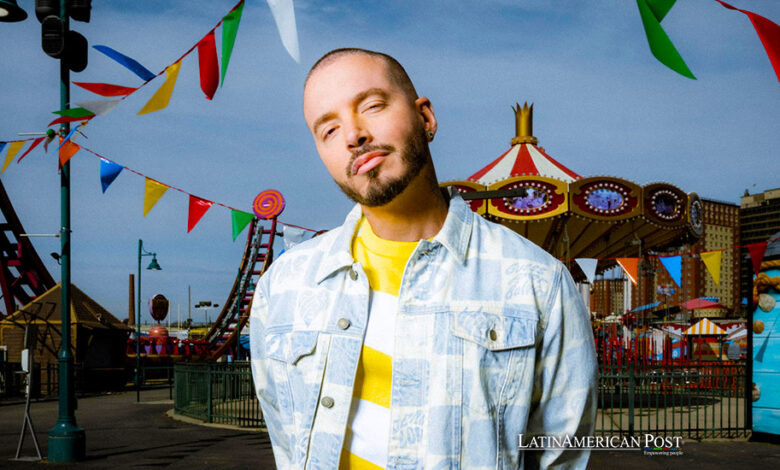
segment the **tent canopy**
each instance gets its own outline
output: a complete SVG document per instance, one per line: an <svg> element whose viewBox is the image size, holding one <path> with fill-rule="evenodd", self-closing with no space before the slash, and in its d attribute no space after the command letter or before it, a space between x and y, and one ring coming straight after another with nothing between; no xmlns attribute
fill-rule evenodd
<svg viewBox="0 0 780 470"><path fill-rule="evenodd" d="M726 333L724 330L706 318L705 318L700 321L686 330L683 334L686 335L725 335Z"/></svg>
<svg viewBox="0 0 780 470"><path fill-rule="evenodd" d="M682 307L690 310L699 309L712 309L725 308L724 306L717 302L712 301L704 298L697 298L685 302L681 304Z"/></svg>

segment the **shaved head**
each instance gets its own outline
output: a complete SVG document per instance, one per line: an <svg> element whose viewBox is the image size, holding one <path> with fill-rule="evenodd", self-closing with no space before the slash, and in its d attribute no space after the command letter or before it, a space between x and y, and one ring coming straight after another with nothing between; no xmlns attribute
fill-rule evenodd
<svg viewBox="0 0 780 470"><path fill-rule="evenodd" d="M379 59L385 63L387 70L388 76L394 84L403 90L408 99L412 102L418 98L414 85L403 67L396 59L389 55L379 52L357 48L341 48L332 50L320 58L311 68L308 73L304 86L305 88L313 74L320 68L333 62L339 58L348 55L363 55Z"/></svg>

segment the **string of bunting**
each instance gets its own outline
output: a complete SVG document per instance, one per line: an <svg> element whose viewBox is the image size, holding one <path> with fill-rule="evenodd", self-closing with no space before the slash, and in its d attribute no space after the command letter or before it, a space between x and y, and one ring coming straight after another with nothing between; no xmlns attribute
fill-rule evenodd
<svg viewBox="0 0 780 470"><path fill-rule="evenodd" d="M674 71L688 78L697 79L690 70L661 25L662 21L677 0L637 0L639 12L651 52L658 61ZM768 19L755 13L737 8L721 0L714 0L725 8L743 13L749 18L766 52L779 81L780 81L780 26Z"/></svg>
<svg viewBox="0 0 780 470"><path fill-rule="evenodd" d="M690 252L667 256L653 255L642 257L608 258L578 258L574 259L583 272L590 283L594 282L598 261L604 260L615 260L631 282L636 285L638 281L639 260L657 258L664 267L677 286L681 286L682 270L682 256L700 257L706 268L712 277L714 282L719 286L723 252L746 248L751 259L753 270L757 276L760 271L761 263L768 244L774 242L780 238L773 238L767 241L742 245L736 245L726 248L709 250L702 252Z"/></svg>

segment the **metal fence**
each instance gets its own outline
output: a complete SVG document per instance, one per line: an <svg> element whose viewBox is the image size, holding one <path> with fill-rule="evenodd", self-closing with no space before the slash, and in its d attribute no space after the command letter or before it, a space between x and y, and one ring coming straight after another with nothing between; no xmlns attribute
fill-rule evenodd
<svg viewBox="0 0 780 470"><path fill-rule="evenodd" d="M174 408L176 413L207 422L255 428L264 426L261 410L254 389L249 362L233 362L231 363L176 363L174 370Z"/></svg>
<svg viewBox="0 0 780 470"><path fill-rule="evenodd" d="M661 435L680 435L696 439L718 437L739 437L747 435L750 426L746 414L744 385L746 381L745 361L677 364L601 364L598 396L599 411L596 426L596 433L602 435L632 435L646 433Z"/></svg>

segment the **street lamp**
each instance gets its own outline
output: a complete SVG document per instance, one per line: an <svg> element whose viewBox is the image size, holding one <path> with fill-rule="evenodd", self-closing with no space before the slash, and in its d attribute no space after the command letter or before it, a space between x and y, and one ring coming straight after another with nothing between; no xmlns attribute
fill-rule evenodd
<svg viewBox="0 0 780 470"><path fill-rule="evenodd" d="M156 253L146 251L143 247L143 242L140 238L138 241L138 276L137 299L137 306L136 310L137 314L136 327L136 365L135 382L137 394L137 402L140 402L140 353L141 331L141 265L142 257L147 256L152 256L152 259L146 270L162 270L156 259Z"/></svg>
<svg viewBox="0 0 780 470"><path fill-rule="evenodd" d="M7 22L17 22L22 21L27 18L27 13L21 8L17 4L16 0L0 0L0 21Z"/></svg>

